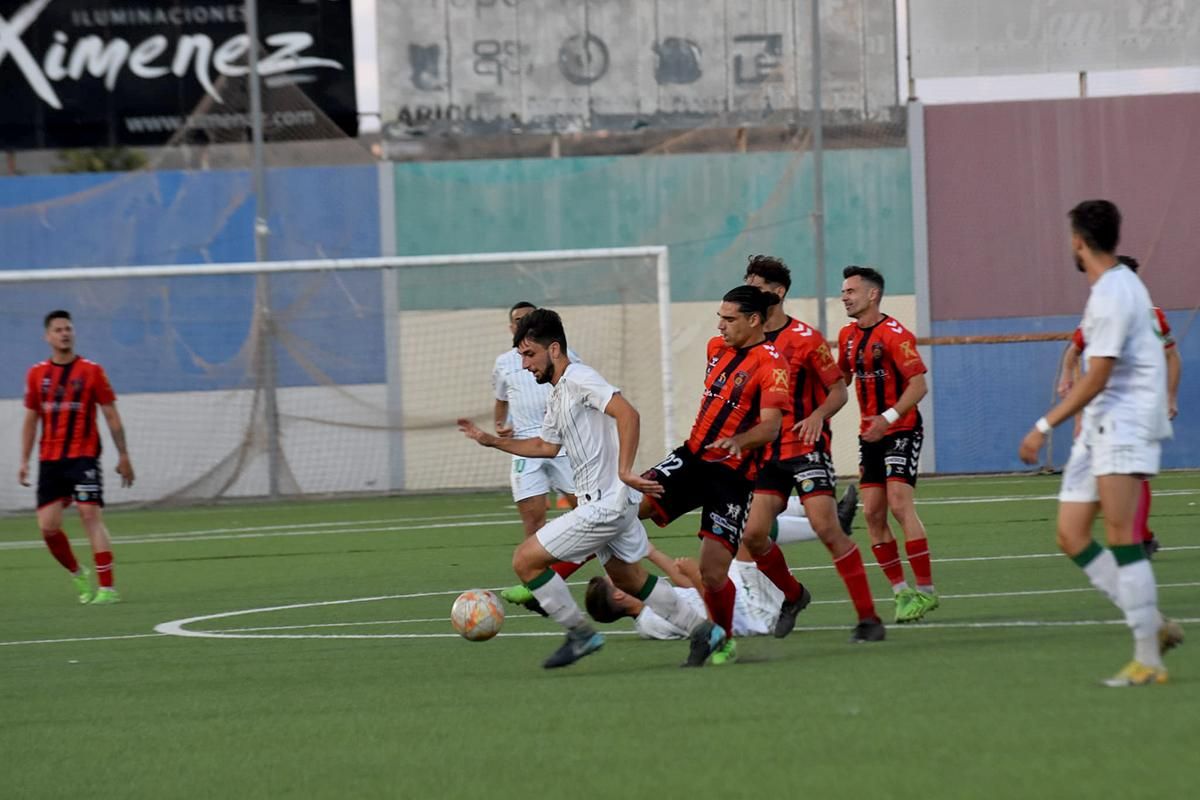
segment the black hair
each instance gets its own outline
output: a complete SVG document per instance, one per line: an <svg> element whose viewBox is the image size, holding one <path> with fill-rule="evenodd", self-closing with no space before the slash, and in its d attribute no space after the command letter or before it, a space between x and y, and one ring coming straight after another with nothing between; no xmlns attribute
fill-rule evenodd
<svg viewBox="0 0 1200 800"><path fill-rule="evenodd" d="M602 576L595 576L589 580L585 594L585 606L588 613L597 623L611 623L630 615L612 601L612 585Z"/></svg>
<svg viewBox="0 0 1200 800"><path fill-rule="evenodd" d="M756 276L767 282L783 286L785 291L790 290L791 283L790 270L782 260L776 257L767 255L753 255L749 257L744 278Z"/></svg>
<svg viewBox="0 0 1200 800"><path fill-rule="evenodd" d="M1073 231L1081 237L1086 245L1093 251L1104 253L1114 253L1120 237L1121 215L1115 204L1107 200L1087 200L1076 205L1068 214Z"/></svg>
<svg viewBox="0 0 1200 800"><path fill-rule="evenodd" d="M522 341L528 339L544 347L548 347L551 343L558 342L565 355L568 347L565 333L560 316L553 310L542 308L537 308L524 316L517 322L517 326L513 336L513 347L519 348Z"/></svg>
<svg viewBox="0 0 1200 800"><path fill-rule="evenodd" d="M873 285L879 289L881 296L885 288L885 280L882 274L877 270L871 267L854 265L850 265L843 269L843 278L859 277L864 281Z"/></svg>
<svg viewBox="0 0 1200 800"><path fill-rule="evenodd" d="M520 309L527 308L536 310L537 306L530 302L526 301L519 301L512 306L509 310L509 316L511 320L512 313Z"/></svg>
<svg viewBox="0 0 1200 800"><path fill-rule="evenodd" d="M1128 268L1135 273L1137 273L1140 266L1139 261L1133 257L1125 255L1117 255L1117 261Z"/></svg>
<svg viewBox="0 0 1200 800"><path fill-rule="evenodd" d="M757 313L764 322L771 307L780 303L782 298L772 292L765 291L756 287L743 284L727 292L722 299L727 302L737 305L741 313L748 314Z"/></svg>
<svg viewBox="0 0 1200 800"><path fill-rule="evenodd" d="M44 329L48 329L52 321L56 319L64 319L71 321L71 316L68 311L61 309L56 309L45 315L44 322Z"/></svg>

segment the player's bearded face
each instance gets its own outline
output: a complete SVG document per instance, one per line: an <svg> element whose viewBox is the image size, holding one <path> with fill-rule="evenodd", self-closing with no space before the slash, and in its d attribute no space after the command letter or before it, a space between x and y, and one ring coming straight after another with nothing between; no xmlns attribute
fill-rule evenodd
<svg viewBox="0 0 1200 800"><path fill-rule="evenodd" d="M542 347L534 342L525 341L520 351L524 368L533 374L537 383L543 384L552 382L555 376L555 368L549 348ZM553 343L551 347L557 346Z"/></svg>

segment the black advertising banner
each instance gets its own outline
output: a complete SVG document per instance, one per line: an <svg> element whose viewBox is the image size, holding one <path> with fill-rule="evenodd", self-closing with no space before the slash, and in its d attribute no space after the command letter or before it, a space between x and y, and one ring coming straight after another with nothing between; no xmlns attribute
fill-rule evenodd
<svg viewBox="0 0 1200 800"><path fill-rule="evenodd" d="M248 49L243 2L177 0L0 0L0 149L88 147L122 145L161 146L187 127L190 140L212 133L211 141L228 141L232 133L250 128L245 75ZM351 0L259 0L260 73L263 77L264 130L268 138L305 139L337 135L334 126L351 137L357 134Z"/></svg>

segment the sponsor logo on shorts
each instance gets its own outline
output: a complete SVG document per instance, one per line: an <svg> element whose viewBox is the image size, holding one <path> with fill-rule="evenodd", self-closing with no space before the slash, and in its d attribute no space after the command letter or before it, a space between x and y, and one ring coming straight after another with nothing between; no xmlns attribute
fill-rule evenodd
<svg viewBox="0 0 1200 800"><path fill-rule="evenodd" d="M828 477L826 470L822 469L810 469L796 472L793 477L795 481L814 480L820 480Z"/></svg>
<svg viewBox="0 0 1200 800"><path fill-rule="evenodd" d="M809 480L805 479L800 485L800 490L805 493L811 492L815 488L815 484L813 480Z"/></svg>
<svg viewBox="0 0 1200 800"><path fill-rule="evenodd" d="M908 463L908 458L901 456L887 456L884 461L885 464L890 466L905 467Z"/></svg>
<svg viewBox="0 0 1200 800"><path fill-rule="evenodd" d="M728 529L730 533L737 530L738 526L725 517L715 513L710 513L710 519L712 522L712 529L713 533L718 534L722 533L721 528Z"/></svg>

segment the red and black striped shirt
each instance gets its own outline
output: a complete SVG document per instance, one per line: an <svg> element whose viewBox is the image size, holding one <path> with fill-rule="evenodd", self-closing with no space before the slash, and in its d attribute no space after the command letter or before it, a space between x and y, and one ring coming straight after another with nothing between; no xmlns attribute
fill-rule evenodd
<svg viewBox="0 0 1200 800"><path fill-rule="evenodd" d="M96 407L114 403L116 398L105 372L99 364L77 356L67 364L56 364L48 360L34 365L26 375L25 408L39 412L42 430L39 460L48 461L81 457L99 457L101 442L96 420Z"/></svg>
<svg viewBox="0 0 1200 800"><path fill-rule="evenodd" d="M706 449L712 442L745 432L759 423L761 408L778 408L786 414L792 409L787 365L771 343L765 341L745 348L730 347L718 336L710 340L707 347L708 360L703 397L699 411L686 445L690 451L705 460L716 461L751 478L758 464L758 453L745 451L738 457L729 456L728 451Z"/></svg>
<svg viewBox="0 0 1200 800"><path fill-rule="evenodd" d="M927 371L918 351L915 336L894 319L884 314L881 321L868 328L863 328L852 322L843 327L839 335L839 365L848 382L853 380L856 385L862 421L861 431L866 431L870 418L881 414L896 403L912 378ZM887 429L889 433L912 430L921 426L920 416L915 406Z"/></svg>
<svg viewBox="0 0 1200 800"><path fill-rule="evenodd" d="M764 457L785 460L801 457L821 447L828 453L831 443L831 429L827 419L824 424L822 437L814 444L804 444L798 431L791 430L795 424L811 415L827 398L829 388L843 377L822 335L816 329L788 316L786 326L765 334L788 365L790 382L792 389L792 410L784 413L780 438L766 449Z"/></svg>

